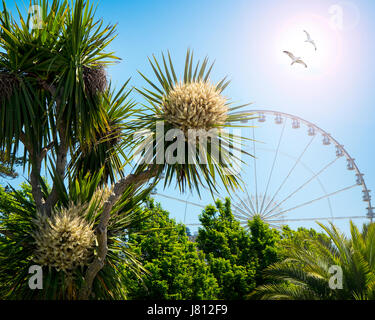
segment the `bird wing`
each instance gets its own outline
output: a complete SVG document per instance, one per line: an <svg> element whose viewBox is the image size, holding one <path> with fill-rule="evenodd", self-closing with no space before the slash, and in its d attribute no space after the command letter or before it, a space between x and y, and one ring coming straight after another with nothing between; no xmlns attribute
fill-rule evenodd
<svg viewBox="0 0 375 320"><path fill-rule="evenodd" d="M307 36L307 40L310 41L311 41L311 38L309 34L306 30L302 30L306 33Z"/></svg>
<svg viewBox="0 0 375 320"><path fill-rule="evenodd" d="M307 67L306 63L302 60L297 60L296 63L299 63L303 65L307 68Z"/></svg>
<svg viewBox="0 0 375 320"><path fill-rule="evenodd" d="M314 41L310 42L312 43L315 49L316 52L317 48L316 45Z"/></svg>
<svg viewBox="0 0 375 320"><path fill-rule="evenodd" d="M295 60L295 56L291 53L288 51L282 51L289 56L292 60Z"/></svg>

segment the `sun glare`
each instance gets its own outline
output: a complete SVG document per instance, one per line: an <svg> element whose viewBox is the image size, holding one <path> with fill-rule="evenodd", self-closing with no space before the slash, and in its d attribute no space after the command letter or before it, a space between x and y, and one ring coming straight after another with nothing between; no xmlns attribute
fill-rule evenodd
<svg viewBox="0 0 375 320"><path fill-rule="evenodd" d="M342 50L341 36L330 24L328 20L316 15L301 15L282 24L276 33L274 41L275 45L275 53L278 63L284 68L290 67L291 59L281 51L286 50L301 58L307 65L307 69L301 64L293 65L293 74L298 76L320 78L335 73L341 62ZM316 43L317 51L311 43L305 42L307 37L304 31L305 29Z"/></svg>

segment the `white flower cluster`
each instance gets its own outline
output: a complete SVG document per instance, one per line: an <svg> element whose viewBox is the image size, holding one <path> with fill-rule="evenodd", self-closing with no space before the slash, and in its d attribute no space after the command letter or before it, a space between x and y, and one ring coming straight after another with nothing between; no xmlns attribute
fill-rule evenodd
<svg viewBox="0 0 375 320"><path fill-rule="evenodd" d="M228 107L225 99L216 88L216 87L208 82L200 81L200 82L184 83L176 84L164 99L163 105L165 120L176 126L186 134L189 129L199 130L201 129L208 130L216 126L224 125L227 119Z"/></svg>
<svg viewBox="0 0 375 320"><path fill-rule="evenodd" d="M36 246L35 258L35 262L41 265L53 267L58 271L61 270L68 273L78 267L87 265L91 256L95 238L93 226L86 221L82 216L82 212L85 211L85 207L71 204L68 209L63 209L54 213L51 218L47 218L39 214L35 222L37 229L34 234L34 238Z"/></svg>

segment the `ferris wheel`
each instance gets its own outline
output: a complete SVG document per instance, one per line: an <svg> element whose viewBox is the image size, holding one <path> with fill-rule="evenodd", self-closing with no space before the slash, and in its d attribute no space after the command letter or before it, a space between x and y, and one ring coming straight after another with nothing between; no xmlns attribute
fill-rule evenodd
<svg viewBox="0 0 375 320"><path fill-rule="evenodd" d="M371 203L371 195L364 178L364 174L360 171L355 160L342 145L329 133L309 121L287 113L268 110L249 110L255 117L247 134L247 138L251 139L248 152L254 156L250 159L246 159L247 165L241 173L244 181L243 191L230 194L216 193L215 197L222 199L230 195L234 216L245 226L254 216L258 216L264 221L273 227L279 228L283 225L292 223L302 226L309 222L359 219L372 221L374 217L374 209ZM156 197L166 198L173 202L182 204L183 221L186 225L197 226L198 222L193 223L187 213L191 207L205 208L209 203L205 203L191 195L187 197L176 195L171 192L159 192L155 189L153 193Z"/></svg>

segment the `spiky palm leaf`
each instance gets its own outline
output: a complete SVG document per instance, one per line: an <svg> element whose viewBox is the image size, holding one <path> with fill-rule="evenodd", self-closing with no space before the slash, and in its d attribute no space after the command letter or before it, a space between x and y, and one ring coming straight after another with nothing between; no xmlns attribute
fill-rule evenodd
<svg viewBox="0 0 375 320"><path fill-rule="evenodd" d="M309 245L299 242L292 243L285 251L287 256L283 261L274 264L266 269L265 274L273 283L259 287L254 295L266 299L290 299L294 300L313 299L323 300L342 299L374 299L375 275L374 261L375 255L373 249L375 245L375 224L370 224L365 227L363 233L359 232L357 227L351 222L351 239L347 239L332 223L330 228L319 223L330 238L330 243L320 240L306 239ZM329 271L330 267L335 265L342 268L343 278L343 288L334 290L329 287L329 281L332 275Z"/></svg>
<svg viewBox="0 0 375 320"><path fill-rule="evenodd" d="M174 178L181 191L194 188L199 192L199 185L205 185L211 190L216 190L219 180L229 191L238 188L241 182L239 175L233 173L231 160L242 161L234 155L234 149L242 154L247 154L242 147L239 136L229 134L223 130L233 127L247 127L242 123L252 118L251 113L239 113L234 111L245 106L232 106L231 102L222 95L223 90L228 86L229 82L225 78L216 84L211 84L210 77L213 65L209 66L207 57L202 64L193 62L193 54L188 50L186 56L184 71L182 77L178 79L171 57L168 52L168 61L162 53L162 61L158 62L155 56L149 61L157 80L156 84L141 73L142 78L152 87L148 89L138 90L147 101L143 115L134 122L133 130L146 133L143 137L139 137L132 146L133 156L144 155L145 146L149 146L152 151L150 162L155 161L160 151L166 155L176 142L176 138L164 142L164 136L157 141L158 137L156 135L157 123L164 122L164 134L173 128L183 131L182 145L185 150L183 158L179 159L173 164L164 162L159 165L160 171L165 171L165 186L169 185ZM187 136L187 129L203 130L204 134L211 129L218 129L214 139L208 139L207 145L194 139L194 143L189 143ZM189 159L189 150L193 152L193 157ZM184 104L175 108L174 103Z"/></svg>
<svg viewBox="0 0 375 320"><path fill-rule="evenodd" d="M123 164L127 158L121 147L124 139L128 137L126 122L130 118L137 112L136 103L132 100L127 99L132 91L126 89L130 79L117 92L109 86L100 98L100 103L105 113L107 125L104 129L99 129L96 134L96 139L93 141L90 140L80 143L72 156L69 168L73 176L77 176L80 172L93 173L97 172L103 168L102 183L105 184L109 182L114 183L118 177L124 177Z"/></svg>

